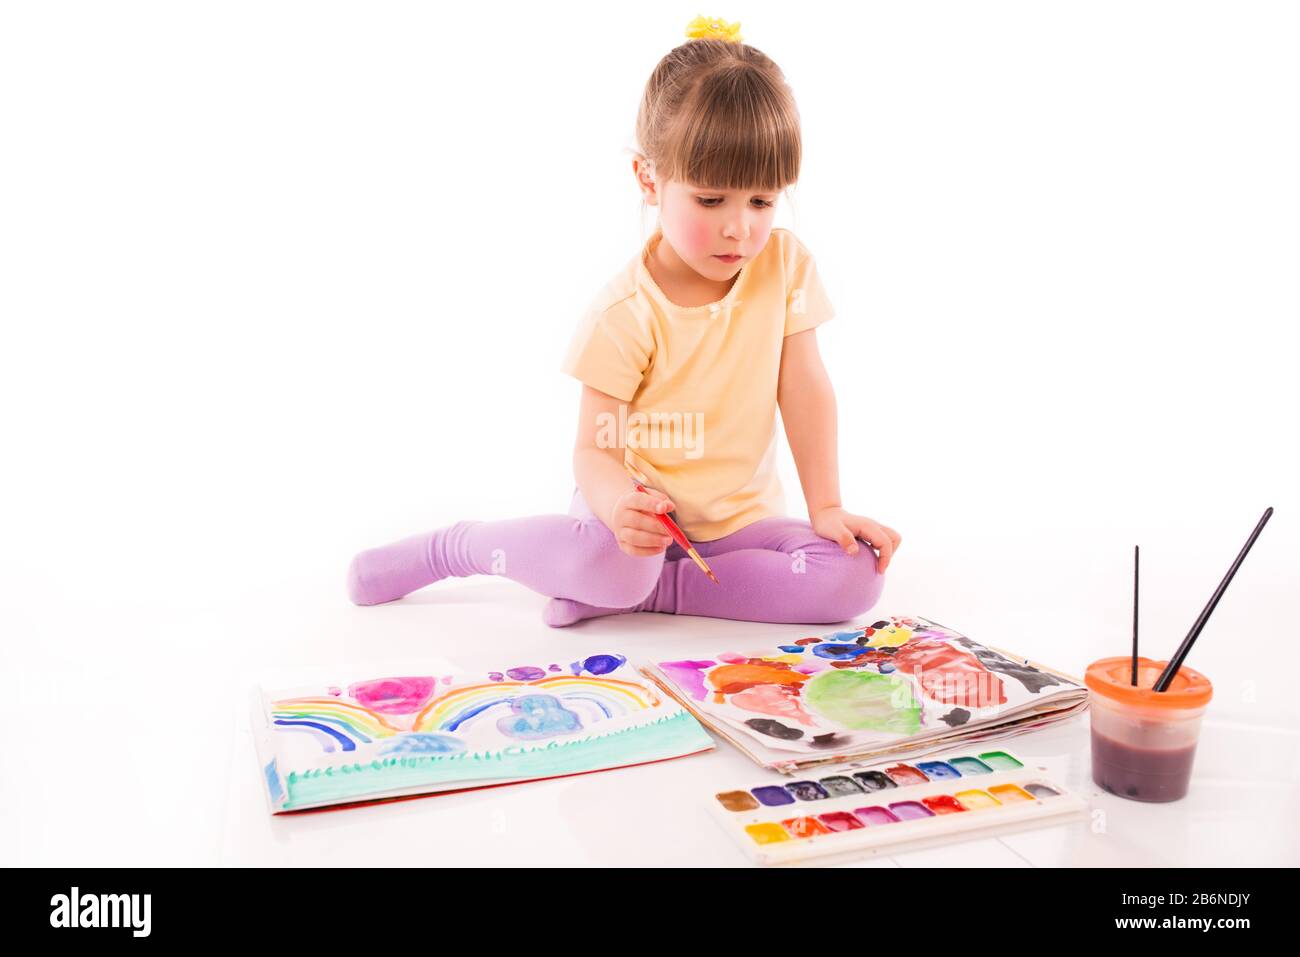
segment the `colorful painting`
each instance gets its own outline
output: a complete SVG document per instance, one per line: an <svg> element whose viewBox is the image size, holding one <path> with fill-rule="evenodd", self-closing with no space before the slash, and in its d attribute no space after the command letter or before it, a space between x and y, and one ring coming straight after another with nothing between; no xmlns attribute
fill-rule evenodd
<svg viewBox="0 0 1300 957"><path fill-rule="evenodd" d="M620 654L596 654L564 665L520 666L470 679L435 675L370 679L297 693L259 694L258 721L262 768L273 813L285 811L578 773L682 756L711 748L711 739L691 714L638 675Z"/></svg>
<svg viewBox="0 0 1300 957"><path fill-rule="evenodd" d="M766 749L800 755L847 753L914 736L939 735L1019 710L1063 690L1075 699L1084 693L1080 684L1004 655L924 618L890 617L859 628L810 637L746 652L726 652L703 658L658 662L657 670L670 689L708 722L742 741L748 739Z"/></svg>

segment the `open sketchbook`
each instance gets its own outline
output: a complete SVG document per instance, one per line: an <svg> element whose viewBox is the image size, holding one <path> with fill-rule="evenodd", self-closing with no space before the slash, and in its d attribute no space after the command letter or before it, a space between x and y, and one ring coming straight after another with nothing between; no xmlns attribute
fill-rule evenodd
<svg viewBox="0 0 1300 957"><path fill-rule="evenodd" d="M643 666L641 670L709 727L762 765L788 773L814 766L897 756L920 756L969 742L1026 732L1067 718L1087 708L1088 690L1072 677L976 642L957 632L920 617L893 617L868 626L740 652L726 651L689 660L662 661Z"/></svg>
<svg viewBox="0 0 1300 957"><path fill-rule="evenodd" d="M371 679L268 692L258 687L254 693L253 726L260 767L272 813L391 799L582 773L674 758L713 748L712 739L692 716L633 670L623 655L597 654L570 663L519 667L476 675L431 675Z"/></svg>

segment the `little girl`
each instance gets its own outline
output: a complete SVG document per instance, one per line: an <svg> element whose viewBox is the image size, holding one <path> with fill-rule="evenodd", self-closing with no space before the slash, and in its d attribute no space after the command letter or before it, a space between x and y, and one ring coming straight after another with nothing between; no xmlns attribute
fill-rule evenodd
<svg viewBox="0 0 1300 957"><path fill-rule="evenodd" d="M883 586L883 574L901 539L893 529L842 508L838 476L835 397L818 352L815 328L834 315L810 253L789 230L772 228L777 198L798 179L801 157L800 117L782 72L764 53L740 41L736 25L697 17L682 44L665 56L652 72L640 106L633 171L646 202L660 209L657 229L641 250L597 296L575 334L561 368L583 383L573 461L576 485L568 513L495 521L464 521L357 555L348 572L349 596L360 605L388 602L451 575L500 574L551 598L542 617L553 628L609 614L646 611L784 623L826 623L850 620L875 605ZM778 405L808 507L808 522L784 516L784 496L775 465ZM667 534L658 514L673 517L719 580L711 581ZM647 492L636 491L628 467L642 475Z"/></svg>

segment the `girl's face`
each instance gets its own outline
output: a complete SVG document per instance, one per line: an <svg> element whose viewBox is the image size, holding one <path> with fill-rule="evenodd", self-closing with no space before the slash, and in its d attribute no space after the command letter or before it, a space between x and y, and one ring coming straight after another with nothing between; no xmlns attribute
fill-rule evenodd
<svg viewBox="0 0 1300 957"><path fill-rule="evenodd" d="M665 239L684 262L704 279L726 283L763 249L771 233L778 193L709 189L671 180L656 184L657 204L660 208L660 225Z"/></svg>

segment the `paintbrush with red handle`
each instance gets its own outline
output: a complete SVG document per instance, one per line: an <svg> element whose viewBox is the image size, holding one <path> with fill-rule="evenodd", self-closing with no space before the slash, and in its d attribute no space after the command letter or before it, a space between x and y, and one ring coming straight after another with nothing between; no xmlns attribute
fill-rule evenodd
<svg viewBox="0 0 1300 957"><path fill-rule="evenodd" d="M692 559L699 568L716 584L720 584L719 580L682 531L668 515L660 513L655 513L670 535L674 540ZM624 464L638 491L648 494L648 490L644 484L644 476L639 475L625 460Z"/></svg>

